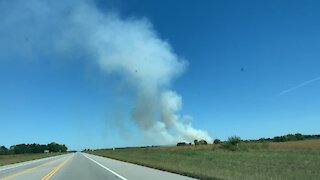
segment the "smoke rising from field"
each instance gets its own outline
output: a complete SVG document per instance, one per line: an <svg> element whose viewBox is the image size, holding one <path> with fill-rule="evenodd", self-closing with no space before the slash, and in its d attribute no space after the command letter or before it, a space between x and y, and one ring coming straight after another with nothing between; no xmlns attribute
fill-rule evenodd
<svg viewBox="0 0 320 180"><path fill-rule="evenodd" d="M154 30L152 25L147 19L127 18L121 18L116 14L112 12L103 12L95 7L91 1L71 1L75 4L70 4L62 7L56 3L48 5L41 1L28 1L21 4L11 3L17 8L8 14L13 14L19 10L26 9L32 13L20 15L7 16L6 22L14 20L18 23L29 18L36 28L33 33L36 37L30 37L35 41L47 41L45 48L52 48L54 52L59 54L68 53L75 53L84 54L85 58L91 61L95 61L102 70L111 75L116 74L121 76L126 84L133 88L135 93L134 104L131 113L131 118L139 128L144 136L156 143L175 143L178 141L192 141L196 139L212 140L206 131L196 129L191 125L192 117L187 115L180 115L179 112L182 107L182 97L176 92L169 87L172 81L184 72L187 66L185 61L175 54L169 43L161 39ZM37 47L36 42L31 42L34 47L23 53L32 54L36 54L41 47ZM50 32L55 28L55 32ZM25 28L30 31L33 29Z"/></svg>

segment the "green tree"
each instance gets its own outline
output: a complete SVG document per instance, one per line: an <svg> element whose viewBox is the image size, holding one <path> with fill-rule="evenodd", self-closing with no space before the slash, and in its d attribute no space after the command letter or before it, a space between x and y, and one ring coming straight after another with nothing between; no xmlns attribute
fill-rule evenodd
<svg viewBox="0 0 320 180"><path fill-rule="evenodd" d="M60 149L58 144L54 142L51 143L47 145L49 151L52 152L59 152Z"/></svg>
<svg viewBox="0 0 320 180"><path fill-rule="evenodd" d="M241 138L238 136L232 136L230 137L229 137L227 142L223 143L221 146L222 148L227 149L233 151L239 150L240 149L239 146L240 141L241 143Z"/></svg>
<svg viewBox="0 0 320 180"><path fill-rule="evenodd" d="M194 144L197 145L198 145L198 140L194 140Z"/></svg>
<svg viewBox="0 0 320 180"><path fill-rule="evenodd" d="M215 139L213 143L216 144L220 144L221 140L220 142L220 139Z"/></svg>
<svg viewBox="0 0 320 180"><path fill-rule="evenodd" d="M300 133L296 133L295 136L297 140L304 140L306 138Z"/></svg>
<svg viewBox="0 0 320 180"><path fill-rule="evenodd" d="M2 155L9 154L9 150L4 146L1 146L0 149L0 155Z"/></svg>
<svg viewBox="0 0 320 180"><path fill-rule="evenodd" d="M238 136L232 136L228 138L228 142L232 145L236 146L237 145L241 142L241 138Z"/></svg>

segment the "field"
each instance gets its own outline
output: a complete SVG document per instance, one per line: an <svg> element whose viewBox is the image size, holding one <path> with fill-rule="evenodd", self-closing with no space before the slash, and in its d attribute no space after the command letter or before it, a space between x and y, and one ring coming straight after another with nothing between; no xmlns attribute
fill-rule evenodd
<svg viewBox="0 0 320 180"><path fill-rule="evenodd" d="M43 158L47 157L54 156L62 154L63 153L38 153L34 154L23 154L5 155L0 155L0 166L16 163L32 160Z"/></svg>
<svg viewBox="0 0 320 180"><path fill-rule="evenodd" d="M180 174L202 179L295 179L299 180L306 179L320 179L320 140L307 140L301 141L263 144L259 143L240 143L242 150L234 151L221 149L218 145L187 146L179 147L156 147L142 148L106 149L89 152L93 154L151 167Z"/></svg>

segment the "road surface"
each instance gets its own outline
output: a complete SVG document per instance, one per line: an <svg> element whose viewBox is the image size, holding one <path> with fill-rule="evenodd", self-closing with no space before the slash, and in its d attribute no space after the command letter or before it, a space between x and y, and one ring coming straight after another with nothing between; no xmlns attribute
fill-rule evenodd
<svg viewBox="0 0 320 180"><path fill-rule="evenodd" d="M3 180L46 180L50 179L55 180L103 180L140 180L144 179L149 180L191 180L192 178L162 171L137 165L114 160L85 153L71 153L73 154L68 154L31 161L10 165L4 166L0 166L0 179Z"/></svg>

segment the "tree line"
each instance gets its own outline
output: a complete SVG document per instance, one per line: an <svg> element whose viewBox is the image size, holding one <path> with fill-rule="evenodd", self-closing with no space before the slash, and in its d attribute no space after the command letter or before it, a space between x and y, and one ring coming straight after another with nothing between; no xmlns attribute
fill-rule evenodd
<svg viewBox="0 0 320 180"><path fill-rule="evenodd" d="M300 133L295 133L297 134L289 134L281 136L276 136L272 138L263 138L257 139L241 140L240 137L234 136L236 137L231 137L231 139L237 139L237 141L250 142L281 142L292 141L307 140L316 139L320 139L320 135L304 135ZM194 145L204 145L209 144L204 140L199 140L201 141L195 140L194 141ZM182 146L193 145L190 143L182 142L178 142L177 145L178 146ZM218 139L214 139L213 144L219 144L225 142ZM229 139L228 142L230 139L229 137Z"/></svg>
<svg viewBox="0 0 320 180"><path fill-rule="evenodd" d="M261 141L278 142L295 141L303 140L320 139L320 135L304 135L300 133L295 133L297 134L289 134L281 136L276 136L272 138L261 138L257 140L248 140L251 141L256 141L261 142Z"/></svg>
<svg viewBox="0 0 320 180"><path fill-rule="evenodd" d="M0 155L13 154L18 154L35 153L54 152L67 152L68 148L64 144L60 144L53 142L52 143L46 144L35 144L37 143L29 144L19 144L11 146L9 147L11 148L7 148L4 146L0 146Z"/></svg>
<svg viewBox="0 0 320 180"><path fill-rule="evenodd" d="M297 134L289 134L280 136L276 136L272 138L265 138L245 140L241 140L241 141L246 142L279 142L296 141L305 140L320 139L320 135L304 135L300 133L295 133ZM215 139L213 143L215 144L219 144L221 141L219 139Z"/></svg>

